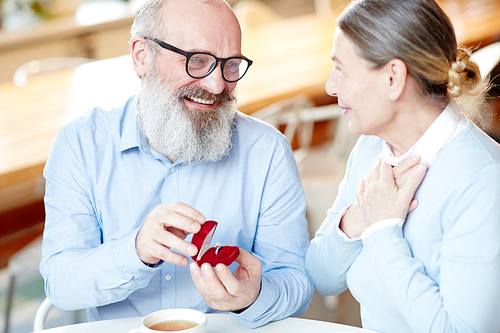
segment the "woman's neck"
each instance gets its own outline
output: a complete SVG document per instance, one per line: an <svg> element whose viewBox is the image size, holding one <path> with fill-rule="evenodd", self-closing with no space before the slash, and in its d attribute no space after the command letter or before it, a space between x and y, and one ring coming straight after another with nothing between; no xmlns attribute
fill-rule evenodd
<svg viewBox="0 0 500 333"><path fill-rule="evenodd" d="M427 103L418 102L411 105L403 106L398 110L398 116L392 129L380 137L386 141L391 147L395 156L400 156L407 152L420 138L437 118L444 109L445 108Z"/></svg>

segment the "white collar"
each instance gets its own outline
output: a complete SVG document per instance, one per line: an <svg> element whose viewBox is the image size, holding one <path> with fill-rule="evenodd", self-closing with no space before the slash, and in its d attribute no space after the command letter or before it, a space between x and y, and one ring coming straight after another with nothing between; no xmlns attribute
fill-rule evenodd
<svg viewBox="0 0 500 333"><path fill-rule="evenodd" d="M466 127L467 121L457 110L457 107L452 101L441 113L425 132L409 150L399 157L394 155L392 148L385 140L383 146L382 158L385 162L394 166L398 165L407 158L414 155L418 155L421 157L421 161L429 165L430 165L444 146L455 136Z"/></svg>

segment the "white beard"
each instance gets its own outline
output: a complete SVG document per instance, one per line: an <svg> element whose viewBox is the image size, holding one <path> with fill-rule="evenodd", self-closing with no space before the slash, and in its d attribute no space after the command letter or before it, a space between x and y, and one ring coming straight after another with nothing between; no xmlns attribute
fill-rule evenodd
<svg viewBox="0 0 500 333"><path fill-rule="evenodd" d="M232 134L236 109L236 101L233 93L228 95L226 91L218 95L211 94L199 87L184 87L175 92L171 90L167 83L162 82L158 69L153 67L149 78L144 77L137 104L137 115L139 123L149 143L156 151L173 160L179 160L185 163L192 164L203 162L215 162L226 156L232 147ZM220 105L212 111L198 111L190 112L184 108L183 97L191 95L207 99L215 99Z"/></svg>

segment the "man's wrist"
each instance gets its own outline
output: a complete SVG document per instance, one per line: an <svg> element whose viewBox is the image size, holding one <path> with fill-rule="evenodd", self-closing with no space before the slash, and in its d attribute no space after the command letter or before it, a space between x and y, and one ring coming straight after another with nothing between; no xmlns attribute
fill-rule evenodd
<svg viewBox="0 0 500 333"><path fill-rule="evenodd" d="M256 297L255 298L249 305L243 308L238 310L230 311L231 312L235 314L240 314L252 306L258 298L260 294L262 287L262 279L259 286L259 290Z"/></svg>

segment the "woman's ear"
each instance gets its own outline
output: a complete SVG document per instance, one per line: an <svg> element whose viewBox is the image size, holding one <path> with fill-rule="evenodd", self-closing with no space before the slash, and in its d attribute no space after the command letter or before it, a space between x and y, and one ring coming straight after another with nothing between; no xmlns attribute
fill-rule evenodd
<svg viewBox="0 0 500 333"><path fill-rule="evenodd" d="M398 59L393 59L387 63L385 67L386 73L386 84L388 93L388 97L391 101L395 101L399 99L403 93L407 85L407 79L408 73L406 64L402 60Z"/></svg>
<svg viewBox="0 0 500 333"><path fill-rule="evenodd" d="M147 53L146 46L146 39L137 36L132 38L130 42L130 46L132 58L133 65L136 72L141 79L146 73L147 66L146 65L146 57Z"/></svg>

